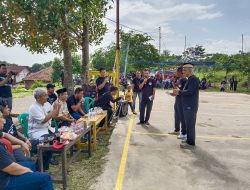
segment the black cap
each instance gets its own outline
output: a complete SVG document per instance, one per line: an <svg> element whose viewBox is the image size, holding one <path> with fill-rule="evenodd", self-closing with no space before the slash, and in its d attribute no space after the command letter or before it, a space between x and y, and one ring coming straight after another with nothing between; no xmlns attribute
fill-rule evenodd
<svg viewBox="0 0 250 190"><path fill-rule="evenodd" d="M67 90L66 88L61 88L63 89L59 89L55 92L59 95L63 93L68 91Z"/></svg>
<svg viewBox="0 0 250 190"><path fill-rule="evenodd" d="M55 85L51 83L47 84L46 88L48 89L51 88L55 88Z"/></svg>

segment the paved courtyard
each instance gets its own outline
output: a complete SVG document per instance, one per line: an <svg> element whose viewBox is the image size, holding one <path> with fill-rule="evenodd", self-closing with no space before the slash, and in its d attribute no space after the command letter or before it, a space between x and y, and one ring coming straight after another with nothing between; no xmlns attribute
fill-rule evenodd
<svg viewBox="0 0 250 190"><path fill-rule="evenodd" d="M180 141L176 139L176 136L169 136L167 133L173 130L174 122L174 114L173 109L174 99L164 92L159 90L157 94L150 122L152 125L149 129L136 125L138 121L138 116L130 116L120 120L112 136L109 155L105 158L108 160L103 173L98 179L98 183L93 185L92 189L101 190L121 189L128 190L198 190L246 190L250 189L250 101L250 96L242 94L214 93L209 93L201 92L200 97L200 105L197 123L197 146L195 150L183 150L179 148Z"/></svg>

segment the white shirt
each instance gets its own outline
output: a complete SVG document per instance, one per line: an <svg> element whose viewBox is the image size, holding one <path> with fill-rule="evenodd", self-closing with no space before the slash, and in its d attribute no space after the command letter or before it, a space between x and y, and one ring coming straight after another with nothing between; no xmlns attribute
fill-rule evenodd
<svg viewBox="0 0 250 190"><path fill-rule="evenodd" d="M33 103L35 104L32 104L29 110L29 131L28 131L30 140L31 139L39 139L42 135L47 134L48 134L48 129L51 125L51 120L45 123L42 123L49 112L50 112L54 109L53 108L50 103L47 102L43 105L42 105L37 102Z"/></svg>

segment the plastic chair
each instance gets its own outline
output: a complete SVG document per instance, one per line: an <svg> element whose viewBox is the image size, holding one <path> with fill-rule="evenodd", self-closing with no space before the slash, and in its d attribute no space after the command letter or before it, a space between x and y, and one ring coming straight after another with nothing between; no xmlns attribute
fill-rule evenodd
<svg viewBox="0 0 250 190"><path fill-rule="evenodd" d="M22 132L27 139L28 137L28 122L29 114L27 113L23 113L19 115L18 118L18 122L19 122L21 126Z"/></svg>
<svg viewBox="0 0 250 190"><path fill-rule="evenodd" d="M94 103L95 103L94 99L93 99L89 97L84 97L84 105L86 113L89 113L90 108L93 108L94 107Z"/></svg>

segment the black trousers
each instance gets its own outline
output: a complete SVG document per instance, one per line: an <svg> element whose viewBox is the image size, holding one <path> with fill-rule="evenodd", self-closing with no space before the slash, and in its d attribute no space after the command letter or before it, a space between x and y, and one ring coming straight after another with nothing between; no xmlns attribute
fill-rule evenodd
<svg viewBox="0 0 250 190"><path fill-rule="evenodd" d="M153 104L153 101L147 100L141 100L140 113L140 122L142 122L140 123L147 122L149 121L152 108ZM146 112L146 118L145 115L145 110Z"/></svg>
<svg viewBox="0 0 250 190"><path fill-rule="evenodd" d="M195 145L195 129L196 121L197 111L191 110L184 107L183 106L183 110L185 122L187 130L187 143L191 145Z"/></svg>
<svg viewBox="0 0 250 190"><path fill-rule="evenodd" d="M180 131L180 125L181 127L181 133L184 135L186 135L187 132L186 127L183 111L183 107L181 101L181 99L176 98L175 105L174 104L175 116L175 130L176 132Z"/></svg>
<svg viewBox="0 0 250 190"><path fill-rule="evenodd" d="M131 108L131 112L134 112L133 103L134 102L128 102L128 104L130 107Z"/></svg>

